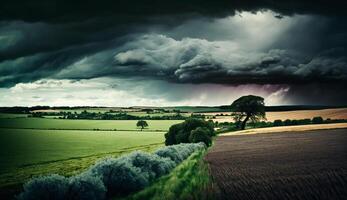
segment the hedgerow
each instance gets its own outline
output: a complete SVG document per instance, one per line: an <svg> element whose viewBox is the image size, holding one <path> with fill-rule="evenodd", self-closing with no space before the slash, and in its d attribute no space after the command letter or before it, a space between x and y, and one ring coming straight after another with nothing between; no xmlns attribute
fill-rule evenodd
<svg viewBox="0 0 347 200"><path fill-rule="evenodd" d="M149 182L147 174L141 173L141 169L133 165L124 158L118 159L112 158L108 158L110 159L103 160L91 167L90 171L97 176L101 176L103 182L107 190L108 195L123 194L127 194L131 192L139 190L145 187Z"/></svg>
<svg viewBox="0 0 347 200"><path fill-rule="evenodd" d="M68 191L69 179L59 175L55 174L52 175L39 177L38 177L31 180L25 184L24 183L23 191L17 198L20 200L36 200L40 199L55 200L64 200L67 192Z"/></svg>
<svg viewBox="0 0 347 200"><path fill-rule="evenodd" d="M124 195L142 189L147 186L159 177L169 173L177 165L188 157L195 151L205 148L204 143L196 143L192 144L181 144L163 147L152 154L146 153L139 151L117 158L108 158L100 161L93 165L85 172L79 175L68 178L58 175L52 175L34 178L24 185L24 191L16 198L23 200L32 200L36 199L47 200L60 200L64 199L79 200L101 200L116 195Z"/></svg>
<svg viewBox="0 0 347 200"><path fill-rule="evenodd" d="M66 194L68 200L100 200L105 199L106 191L105 185L104 184L99 176L93 176L95 175L90 173L86 172L79 175L70 178L69 184L68 191Z"/></svg>

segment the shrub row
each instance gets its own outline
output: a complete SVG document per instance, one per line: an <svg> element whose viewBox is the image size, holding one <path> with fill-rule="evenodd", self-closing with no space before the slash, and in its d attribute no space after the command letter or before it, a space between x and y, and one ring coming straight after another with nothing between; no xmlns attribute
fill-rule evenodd
<svg viewBox="0 0 347 200"><path fill-rule="evenodd" d="M109 158L99 161L85 172L73 177L67 178L56 174L34 178L25 184L24 183L23 192L17 196L19 200L61 200L65 199L72 200L97 200L104 199L111 196L124 195L142 189L147 186L157 178L168 173L176 166L197 150L205 148L204 143L196 143L194 144L182 144L163 147L152 154L139 151L117 158Z"/></svg>

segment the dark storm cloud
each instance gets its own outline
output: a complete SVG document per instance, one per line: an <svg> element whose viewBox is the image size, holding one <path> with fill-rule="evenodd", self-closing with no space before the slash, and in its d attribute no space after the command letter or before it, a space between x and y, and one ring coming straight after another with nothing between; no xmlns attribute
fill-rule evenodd
<svg viewBox="0 0 347 200"><path fill-rule="evenodd" d="M9 86L19 82L25 82L47 77L65 79L87 79L106 76L111 77L146 77L152 79L159 79L179 83L204 83L237 84L255 83L260 84L299 84L317 82L323 82L347 83L347 61L345 48L334 48L327 50L308 58L290 50L272 49L264 52L243 50L231 41L220 41L212 42L207 40L187 38L178 40L161 35L154 34L135 37L131 42L121 43L114 43L114 46L94 52L99 46L89 46L73 48L51 53L43 53L7 61L0 63L0 82L2 86Z"/></svg>
<svg viewBox="0 0 347 200"><path fill-rule="evenodd" d="M125 45L131 50L119 52L115 57L116 64L122 66L127 66L129 70L136 74L138 70L146 69L151 74L174 82L189 83L212 83L231 84L254 83L264 84L271 83L277 84L282 83L305 83L317 81L324 82L347 82L347 67L346 49L342 48L336 48L324 51L317 55L308 59L294 52L278 49L273 49L266 52L251 52L235 47L229 42L212 42L200 39L184 39L179 41L160 35L149 35Z"/></svg>
<svg viewBox="0 0 347 200"><path fill-rule="evenodd" d="M145 17L153 17L165 15L175 15L198 14L208 16L221 16L232 15L237 11L257 11L261 9L269 9L279 13L278 18L281 15L304 14L342 15L347 14L345 13L346 2L339 0L294 0L280 1L258 0L221 0L217 1L203 0L188 0L184 1L170 0L163 1L149 0L101 0L97 1L93 0L76 0L72 1L54 0L3 0L1 4L0 15L0 20L20 20L34 22L41 21L48 22L65 23L71 21L78 21L93 18L103 17L121 18L128 21L133 21Z"/></svg>
<svg viewBox="0 0 347 200"><path fill-rule="evenodd" d="M107 0L94 1L28 0L3 0L0 6L0 87L11 87L18 83L31 82L45 78L62 79L89 79L102 77L119 78L139 78L161 80L166 82L187 84L214 83L227 85L254 84L289 84L288 99L301 94L301 102L309 102L318 97L320 92L329 94L320 101L324 103L329 102L340 103L344 94L333 94L343 85L347 85L347 16L346 11L347 5L346 1L308 0L280 1L262 0L210 1L204 0L170 1L140 0L123 0L119 1ZM241 11L256 12L266 10L274 11L271 20L264 26L256 19L249 21L241 19L252 18L243 16L236 20L229 20L227 16L238 16ZM306 89L310 91L309 97L303 97ZM265 16L258 15L259 20Z"/></svg>

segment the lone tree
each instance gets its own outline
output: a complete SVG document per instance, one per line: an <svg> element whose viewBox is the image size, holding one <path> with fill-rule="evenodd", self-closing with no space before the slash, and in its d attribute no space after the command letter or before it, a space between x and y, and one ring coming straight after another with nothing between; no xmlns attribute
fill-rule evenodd
<svg viewBox="0 0 347 200"><path fill-rule="evenodd" d="M233 102L231 106L232 112L232 116L233 116L236 123L241 128L239 129L244 130L247 122L249 119L253 121L254 122L258 121L262 119L266 119L265 116L265 109L264 98L257 96L249 95L247 96L243 96Z"/></svg>
<svg viewBox="0 0 347 200"><path fill-rule="evenodd" d="M148 127L148 123L147 122L143 120L139 120L136 125L137 127L141 127L141 131L145 128L143 127Z"/></svg>

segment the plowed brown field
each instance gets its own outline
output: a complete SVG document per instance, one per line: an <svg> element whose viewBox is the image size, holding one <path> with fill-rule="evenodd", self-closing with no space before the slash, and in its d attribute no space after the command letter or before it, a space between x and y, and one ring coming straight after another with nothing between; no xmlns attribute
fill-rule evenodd
<svg viewBox="0 0 347 200"><path fill-rule="evenodd" d="M209 164L212 177L219 189L216 196L220 199L238 199L242 200L255 199L347 199L347 129L336 129L334 130L317 130L313 131L259 134L248 135L222 136L218 137L214 145L205 158Z"/></svg>

